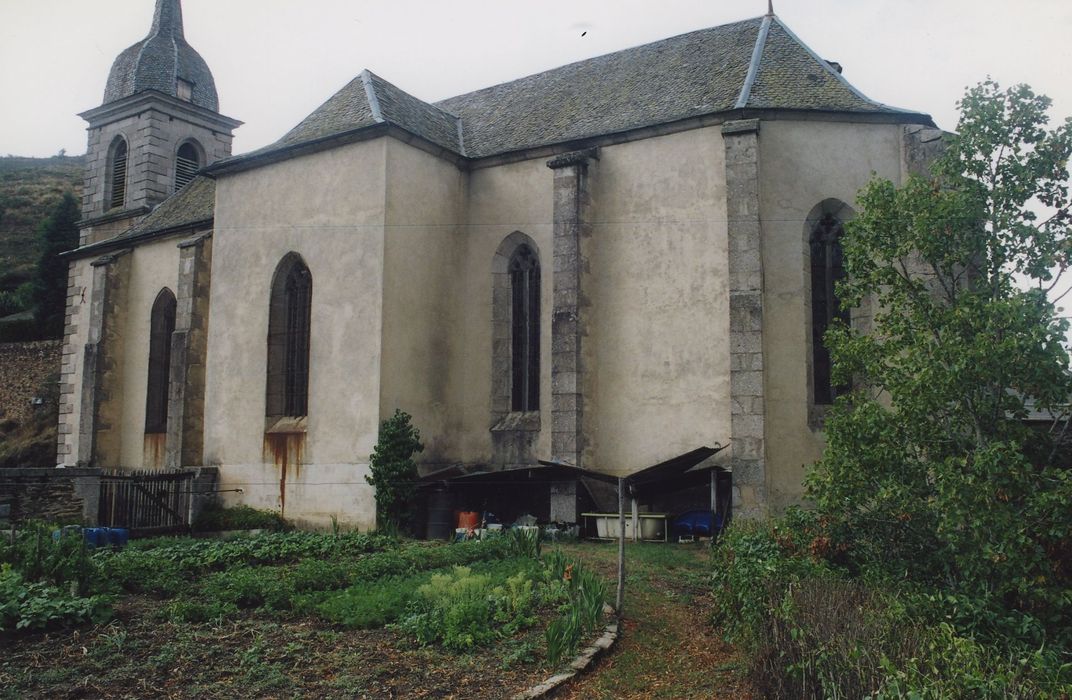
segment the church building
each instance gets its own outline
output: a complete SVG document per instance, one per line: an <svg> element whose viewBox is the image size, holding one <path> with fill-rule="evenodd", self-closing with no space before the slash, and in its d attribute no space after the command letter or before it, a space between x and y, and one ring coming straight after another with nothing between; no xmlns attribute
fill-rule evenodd
<svg viewBox="0 0 1072 700"><path fill-rule="evenodd" d="M675 36L430 104L365 69L273 145L234 157L231 134L242 123L221 113L211 71L184 37L180 0L157 0L150 33L115 59L100 106L84 113L89 134L80 247L72 252L62 372L59 461L120 470L215 466L228 501L276 510L304 525L374 526L374 490L364 480L380 423L399 409L411 414L427 448L419 457L423 473L448 467L492 471L551 462L622 476L706 446L729 446L712 458L731 475L735 516L760 517L801 501L804 469L821 455L823 415L836 393L821 335L835 317L867 325L868 309L840 309L833 285L843 273L838 239L858 192L875 174L896 182L922 168L939 134L928 115L876 103L847 82L838 64L819 57L773 14Z"/></svg>

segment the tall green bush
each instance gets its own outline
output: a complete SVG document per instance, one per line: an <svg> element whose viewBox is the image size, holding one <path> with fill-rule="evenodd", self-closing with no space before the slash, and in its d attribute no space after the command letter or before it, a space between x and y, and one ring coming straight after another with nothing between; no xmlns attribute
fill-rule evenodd
<svg viewBox="0 0 1072 700"><path fill-rule="evenodd" d="M68 262L59 257L60 253L72 250L78 246L79 235L77 223L80 218L80 205L71 192L65 192L61 200L41 227L38 233L42 240L42 253L37 265L32 288L34 317L41 338L59 338L63 336L68 280Z"/></svg>
<svg viewBox="0 0 1072 700"><path fill-rule="evenodd" d="M846 304L857 307L867 299L877 311L871 333L836 327L827 334L837 382L855 381L856 391L841 398L826 424L827 446L806 487L850 565L938 588L972 610L961 619L961 632L1021 640L1024 644L1072 643L1072 492L1072 481L1057 436L1067 423L1072 381L1065 341L1069 325L1046 295L1072 261L1072 238L1068 162L1072 149L1072 120L1047 131L1049 100L1023 85L1004 90L989 80L968 91L960 102L961 121L929 178L910 177L902 186L876 179L858 195L860 214L847 225L843 243L848 278L838 289ZM1057 415L1054 432L1028 430L1023 422L1032 408Z"/></svg>
<svg viewBox="0 0 1072 700"><path fill-rule="evenodd" d="M410 415L396 408L392 417L381 423L378 441L370 458L370 475L366 475L367 482L376 488L377 526L390 532L396 532L411 513L418 474L413 455L422 452L424 448L417 428L412 425Z"/></svg>

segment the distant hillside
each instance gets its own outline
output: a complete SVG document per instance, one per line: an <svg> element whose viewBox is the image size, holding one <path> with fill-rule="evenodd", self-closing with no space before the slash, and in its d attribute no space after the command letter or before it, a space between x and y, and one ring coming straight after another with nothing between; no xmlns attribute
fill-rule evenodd
<svg viewBox="0 0 1072 700"><path fill-rule="evenodd" d="M30 279L40 251L35 231L58 201L64 191L71 191L80 198L83 178L84 156L57 156L49 158L32 158L9 156L0 158L0 292L13 290L20 284Z"/></svg>

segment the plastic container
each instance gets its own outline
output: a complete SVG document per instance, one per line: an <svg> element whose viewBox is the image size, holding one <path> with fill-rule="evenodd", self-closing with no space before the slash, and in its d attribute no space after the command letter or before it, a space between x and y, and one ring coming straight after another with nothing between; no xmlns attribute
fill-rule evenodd
<svg viewBox="0 0 1072 700"><path fill-rule="evenodd" d="M108 528L108 543L115 548L122 548L126 546L129 540L129 531L124 528Z"/></svg>
<svg viewBox="0 0 1072 700"><path fill-rule="evenodd" d="M641 539L646 540L661 540L665 538L666 515L641 514L639 518L640 521Z"/></svg>
<svg viewBox="0 0 1072 700"><path fill-rule="evenodd" d="M53 530L52 537L54 541L59 541L62 537L75 536L81 535L82 527L77 525L69 525L54 531Z"/></svg>
<svg viewBox="0 0 1072 700"><path fill-rule="evenodd" d="M718 530L718 523L714 513L709 510L699 510L683 513L674 520L674 532L679 535L689 535L709 537L715 534Z"/></svg>
<svg viewBox="0 0 1072 700"><path fill-rule="evenodd" d="M426 538L430 540L450 540L453 535L453 501L452 494L444 489L436 489L428 495L428 516L426 530Z"/></svg>
<svg viewBox="0 0 1072 700"><path fill-rule="evenodd" d="M83 536L87 546L94 547L99 547L109 545L107 528L93 527L95 528L82 528Z"/></svg>

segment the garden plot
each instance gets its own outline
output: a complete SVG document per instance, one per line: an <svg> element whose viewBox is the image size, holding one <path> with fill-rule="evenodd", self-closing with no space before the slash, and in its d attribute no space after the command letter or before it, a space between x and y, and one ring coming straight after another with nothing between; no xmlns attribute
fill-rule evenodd
<svg viewBox="0 0 1072 700"><path fill-rule="evenodd" d="M54 542L42 533L27 530L15 544L0 548L0 642L7 648L0 662L0 697L234 697L236 693L256 697L430 697L465 693L477 697L507 697L545 678L603 626L602 609L608 593L605 582L557 550L540 554L538 541L519 536L451 545L405 542L373 534L272 533L230 541L168 539L140 542L124 551L87 553L75 541Z"/></svg>

